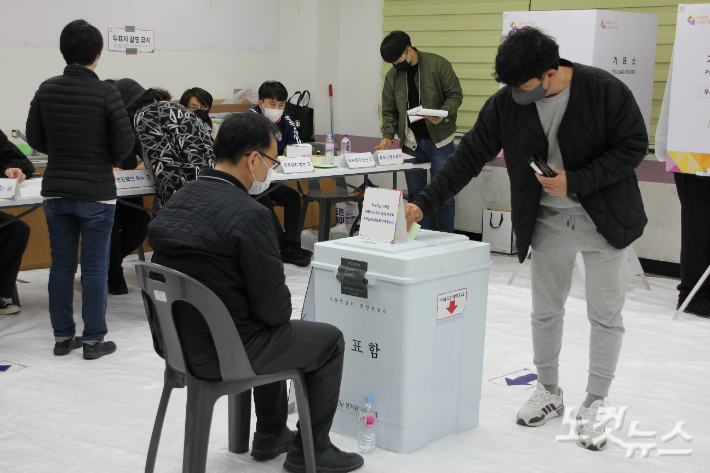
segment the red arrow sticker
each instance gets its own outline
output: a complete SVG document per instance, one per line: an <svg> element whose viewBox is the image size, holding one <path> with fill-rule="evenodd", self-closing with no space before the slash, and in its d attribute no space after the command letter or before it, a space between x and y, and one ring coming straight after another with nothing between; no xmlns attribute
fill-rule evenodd
<svg viewBox="0 0 710 473"><path fill-rule="evenodd" d="M437 295L437 320L442 320L464 314L466 306L467 296L467 287L453 291Z"/></svg>

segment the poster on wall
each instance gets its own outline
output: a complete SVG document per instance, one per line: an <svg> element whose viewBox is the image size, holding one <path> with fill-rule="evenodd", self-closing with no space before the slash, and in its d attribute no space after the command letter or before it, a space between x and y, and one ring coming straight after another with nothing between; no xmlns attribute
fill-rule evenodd
<svg viewBox="0 0 710 473"><path fill-rule="evenodd" d="M679 5L675 38L671 87L666 167L668 171L694 174L698 172L707 172L710 165L710 46L710 4Z"/></svg>
<svg viewBox="0 0 710 473"><path fill-rule="evenodd" d="M560 57L575 62L599 68L612 74L626 84L633 93L641 111L650 137L651 113L657 37L659 16L655 14L634 13L600 10L564 10L562 11L532 11L508 12L503 15L503 36L514 29L526 26L532 26L540 29L554 38L559 46Z"/></svg>
<svg viewBox="0 0 710 473"><path fill-rule="evenodd" d="M137 53L155 53L155 38L154 31L150 30L136 30L134 27L129 30L125 28L108 28L108 50L114 52L129 52L133 50Z"/></svg>

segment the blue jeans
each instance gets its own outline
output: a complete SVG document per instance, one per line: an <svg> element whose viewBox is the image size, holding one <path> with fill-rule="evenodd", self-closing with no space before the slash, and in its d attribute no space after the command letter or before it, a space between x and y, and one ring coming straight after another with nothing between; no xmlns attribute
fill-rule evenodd
<svg viewBox="0 0 710 473"><path fill-rule="evenodd" d="M48 285L50 317L56 341L60 342L72 338L76 331L73 313L74 280L78 262L79 241L81 236L82 295L83 341L87 343L102 342L107 332L105 316L107 305L107 276L110 241L115 209L115 205L93 202L82 202L61 198L44 200L43 205L49 232L52 261Z"/></svg>
<svg viewBox="0 0 710 473"><path fill-rule="evenodd" d="M438 149L432 140L423 140L417 139L417 149L413 151L410 147L402 146L403 153L415 157L418 161L431 163L431 174L433 178L446 162L448 157L454 152L454 141ZM453 233L454 229L455 209L455 199L453 197L436 211L438 228L439 231L444 232ZM427 184L427 171L422 169L417 170L405 171L405 176L410 199L410 203L414 201L422 190ZM429 229L429 218L426 217L419 222L422 228Z"/></svg>

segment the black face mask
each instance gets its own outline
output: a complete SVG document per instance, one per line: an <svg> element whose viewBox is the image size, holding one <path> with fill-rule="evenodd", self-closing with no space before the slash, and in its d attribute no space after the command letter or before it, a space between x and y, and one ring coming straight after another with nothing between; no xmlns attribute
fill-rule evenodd
<svg viewBox="0 0 710 473"><path fill-rule="evenodd" d="M411 67L411 63L408 61L404 60L396 64L393 64L393 66L396 70L401 71L406 71Z"/></svg>
<svg viewBox="0 0 710 473"><path fill-rule="evenodd" d="M212 124L213 126L211 119L210 119L208 110L195 110L194 112L208 127L211 132L212 128Z"/></svg>

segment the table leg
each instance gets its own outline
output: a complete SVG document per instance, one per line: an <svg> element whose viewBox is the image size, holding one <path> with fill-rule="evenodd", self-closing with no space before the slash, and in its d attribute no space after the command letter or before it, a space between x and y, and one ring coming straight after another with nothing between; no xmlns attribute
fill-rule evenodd
<svg viewBox="0 0 710 473"><path fill-rule="evenodd" d="M398 180L397 171L393 172L393 189L398 189Z"/></svg>
<svg viewBox="0 0 710 473"><path fill-rule="evenodd" d="M233 453L245 453L249 451L250 426L251 405L252 395L250 389L239 394L228 395L228 409L229 451Z"/></svg>
<svg viewBox="0 0 710 473"><path fill-rule="evenodd" d="M0 224L0 228L1 228L12 223L33 212L42 206L40 205L36 206L34 206L28 210L12 218L1 223Z"/></svg>

